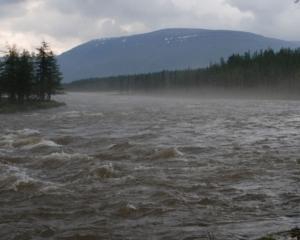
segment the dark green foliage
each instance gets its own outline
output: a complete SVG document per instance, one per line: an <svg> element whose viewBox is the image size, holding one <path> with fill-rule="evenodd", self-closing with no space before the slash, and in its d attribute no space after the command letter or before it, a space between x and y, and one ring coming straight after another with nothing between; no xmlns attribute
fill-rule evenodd
<svg viewBox="0 0 300 240"><path fill-rule="evenodd" d="M4 78L1 73L3 72L4 65L0 60L0 103L2 99L2 96L4 92L5 88L4 90Z"/></svg>
<svg viewBox="0 0 300 240"><path fill-rule="evenodd" d="M2 85L3 93L6 93L9 98L11 101L15 101L17 97L17 85L18 81L17 77L19 70L19 54L16 49L16 47L12 47L8 49L8 54L5 56L1 73Z"/></svg>
<svg viewBox="0 0 300 240"><path fill-rule="evenodd" d="M266 236L268 237L263 237L258 240L277 240L275 238L271 236Z"/></svg>
<svg viewBox="0 0 300 240"><path fill-rule="evenodd" d="M300 240L300 229L299 228L295 228L290 231L290 235L291 237L296 239L299 240Z"/></svg>
<svg viewBox="0 0 300 240"><path fill-rule="evenodd" d="M22 103L24 102L25 98L28 100L33 91L34 77L33 59L31 55L26 51L24 50L21 55L20 55L18 64L17 81L16 85L18 100L21 104Z"/></svg>
<svg viewBox="0 0 300 240"><path fill-rule="evenodd" d="M60 89L61 75L54 55L46 42L43 42L41 47L38 50L38 54L34 55L25 50L23 52L19 53L15 46L8 49L8 53L4 56L3 60L0 64L0 101L4 96L12 102L16 102L22 104L26 101L35 100L42 101L51 99L52 94L55 94L57 89Z"/></svg>
<svg viewBox="0 0 300 240"><path fill-rule="evenodd" d="M214 89L219 89L254 90L261 89L273 92L300 93L300 49L295 50L287 49L282 49L276 53L270 49L264 51L256 52L252 54L248 52L242 55L236 54L230 56L227 60L221 59L218 64L214 64L204 69L191 69L179 71L163 71L158 73L154 73L93 79L77 81L66 87L72 89L91 90L106 90L131 91L140 90L144 91L165 90Z"/></svg>

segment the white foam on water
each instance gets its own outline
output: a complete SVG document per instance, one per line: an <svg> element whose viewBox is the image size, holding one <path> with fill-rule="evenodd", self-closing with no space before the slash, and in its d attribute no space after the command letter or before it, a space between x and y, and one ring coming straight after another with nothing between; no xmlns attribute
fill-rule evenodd
<svg viewBox="0 0 300 240"><path fill-rule="evenodd" d="M40 131L33 129L26 128L22 130L18 130L15 132L19 135L25 136L40 135Z"/></svg>
<svg viewBox="0 0 300 240"><path fill-rule="evenodd" d="M28 117L36 117L41 115L38 113L34 113L32 114L26 114L23 116Z"/></svg>
<svg viewBox="0 0 300 240"><path fill-rule="evenodd" d="M94 167L91 169L91 174L97 177L98 178L109 178L113 177L114 173L115 175L115 170L112 163L110 163L105 165Z"/></svg>
<svg viewBox="0 0 300 240"><path fill-rule="evenodd" d="M171 148L159 149L154 152L151 158L152 159L169 159L178 157L182 157L185 155L175 147L176 148Z"/></svg>
<svg viewBox="0 0 300 240"><path fill-rule="evenodd" d="M6 188L18 192L21 188L33 186L38 183L38 181L30 176L28 174L26 170L27 169L20 168L15 166L7 165L6 164L1 166L2 169L5 168L4 172L1 177L1 182L6 182Z"/></svg>
<svg viewBox="0 0 300 240"><path fill-rule="evenodd" d="M76 153L72 154L66 153L62 151L63 152L58 152L52 153L48 155L43 156L42 159L49 160L49 159L64 160L81 159L86 159L88 160L93 158L89 156L84 154Z"/></svg>
<svg viewBox="0 0 300 240"><path fill-rule="evenodd" d="M1 167L6 169L5 173L3 175L2 173L1 181L7 181L7 184L6 188L14 191L17 192L24 190L27 190L36 192L37 190L46 192L51 191L55 191L61 187L63 187L59 184L54 183L47 181L43 181L30 176L27 169L9 165L2 165Z"/></svg>
<svg viewBox="0 0 300 240"><path fill-rule="evenodd" d="M140 171L147 170L155 169L155 167L151 166L138 165L134 167L135 172L136 171Z"/></svg>
<svg viewBox="0 0 300 240"><path fill-rule="evenodd" d="M137 207L132 204L128 203L126 207L131 210L135 210L134 211L138 209Z"/></svg>
<svg viewBox="0 0 300 240"><path fill-rule="evenodd" d="M63 115L69 118L76 118L81 117L82 113L78 111L71 111L67 112L64 112Z"/></svg>
<svg viewBox="0 0 300 240"><path fill-rule="evenodd" d="M24 140L25 142L26 138L27 138L40 135L40 133L38 130L26 128L25 129L17 130L7 130L4 135L0 135L0 149L3 148L13 148L14 143L21 140L23 141ZM30 139L27 140L30 142Z"/></svg>
<svg viewBox="0 0 300 240"><path fill-rule="evenodd" d="M12 147L12 145L16 137L16 135L12 134L7 134L9 135L4 135L0 136L0 148L5 147L3 148Z"/></svg>
<svg viewBox="0 0 300 240"><path fill-rule="evenodd" d="M58 144L53 141L49 140L46 140L42 139L39 143L35 144L29 145L22 147L23 150L31 150L36 148L45 147L50 147L57 148L62 147L62 146Z"/></svg>
<svg viewBox="0 0 300 240"><path fill-rule="evenodd" d="M94 117L103 117L104 115L104 114L100 112L95 112L97 113L84 113L85 116Z"/></svg>

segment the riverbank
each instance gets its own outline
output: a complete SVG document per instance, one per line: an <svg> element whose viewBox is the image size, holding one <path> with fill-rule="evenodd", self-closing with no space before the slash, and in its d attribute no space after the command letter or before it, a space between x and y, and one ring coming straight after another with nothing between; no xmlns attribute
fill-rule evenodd
<svg viewBox="0 0 300 240"><path fill-rule="evenodd" d="M20 112L24 112L38 110L54 108L62 106L66 105L65 104L65 103L52 100L50 101L26 101L22 104L14 103L9 102L5 100L2 100L0 103L0 114L6 114Z"/></svg>

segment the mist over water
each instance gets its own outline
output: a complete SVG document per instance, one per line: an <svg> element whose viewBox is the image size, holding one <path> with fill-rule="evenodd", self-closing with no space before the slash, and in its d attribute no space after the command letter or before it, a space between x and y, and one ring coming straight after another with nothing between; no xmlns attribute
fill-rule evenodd
<svg viewBox="0 0 300 240"><path fill-rule="evenodd" d="M58 98L68 104L64 107L36 112L0 115L0 239L169 239L206 239L209 232L213 233L217 239L254 239L268 233L288 230L300 224L300 101L202 99L181 97L171 97L131 96L103 93L69 93Z"/></svg>

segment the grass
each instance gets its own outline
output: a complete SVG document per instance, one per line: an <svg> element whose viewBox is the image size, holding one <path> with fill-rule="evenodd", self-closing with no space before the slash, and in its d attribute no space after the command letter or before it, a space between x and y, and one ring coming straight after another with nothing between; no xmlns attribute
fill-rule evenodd
<svg viewBox="0 0 300 240"><path fill-rule="evenodd" d="M59 107L65 105L65 103L59 102L53 100L49 101L35 101L33 100L29 101L25 101L23 104L13 103L10 102L5 99L2 99L1 103L0 101L0 114L5 114L21 112L25 112L37 110L47 109Z"/></svg>

